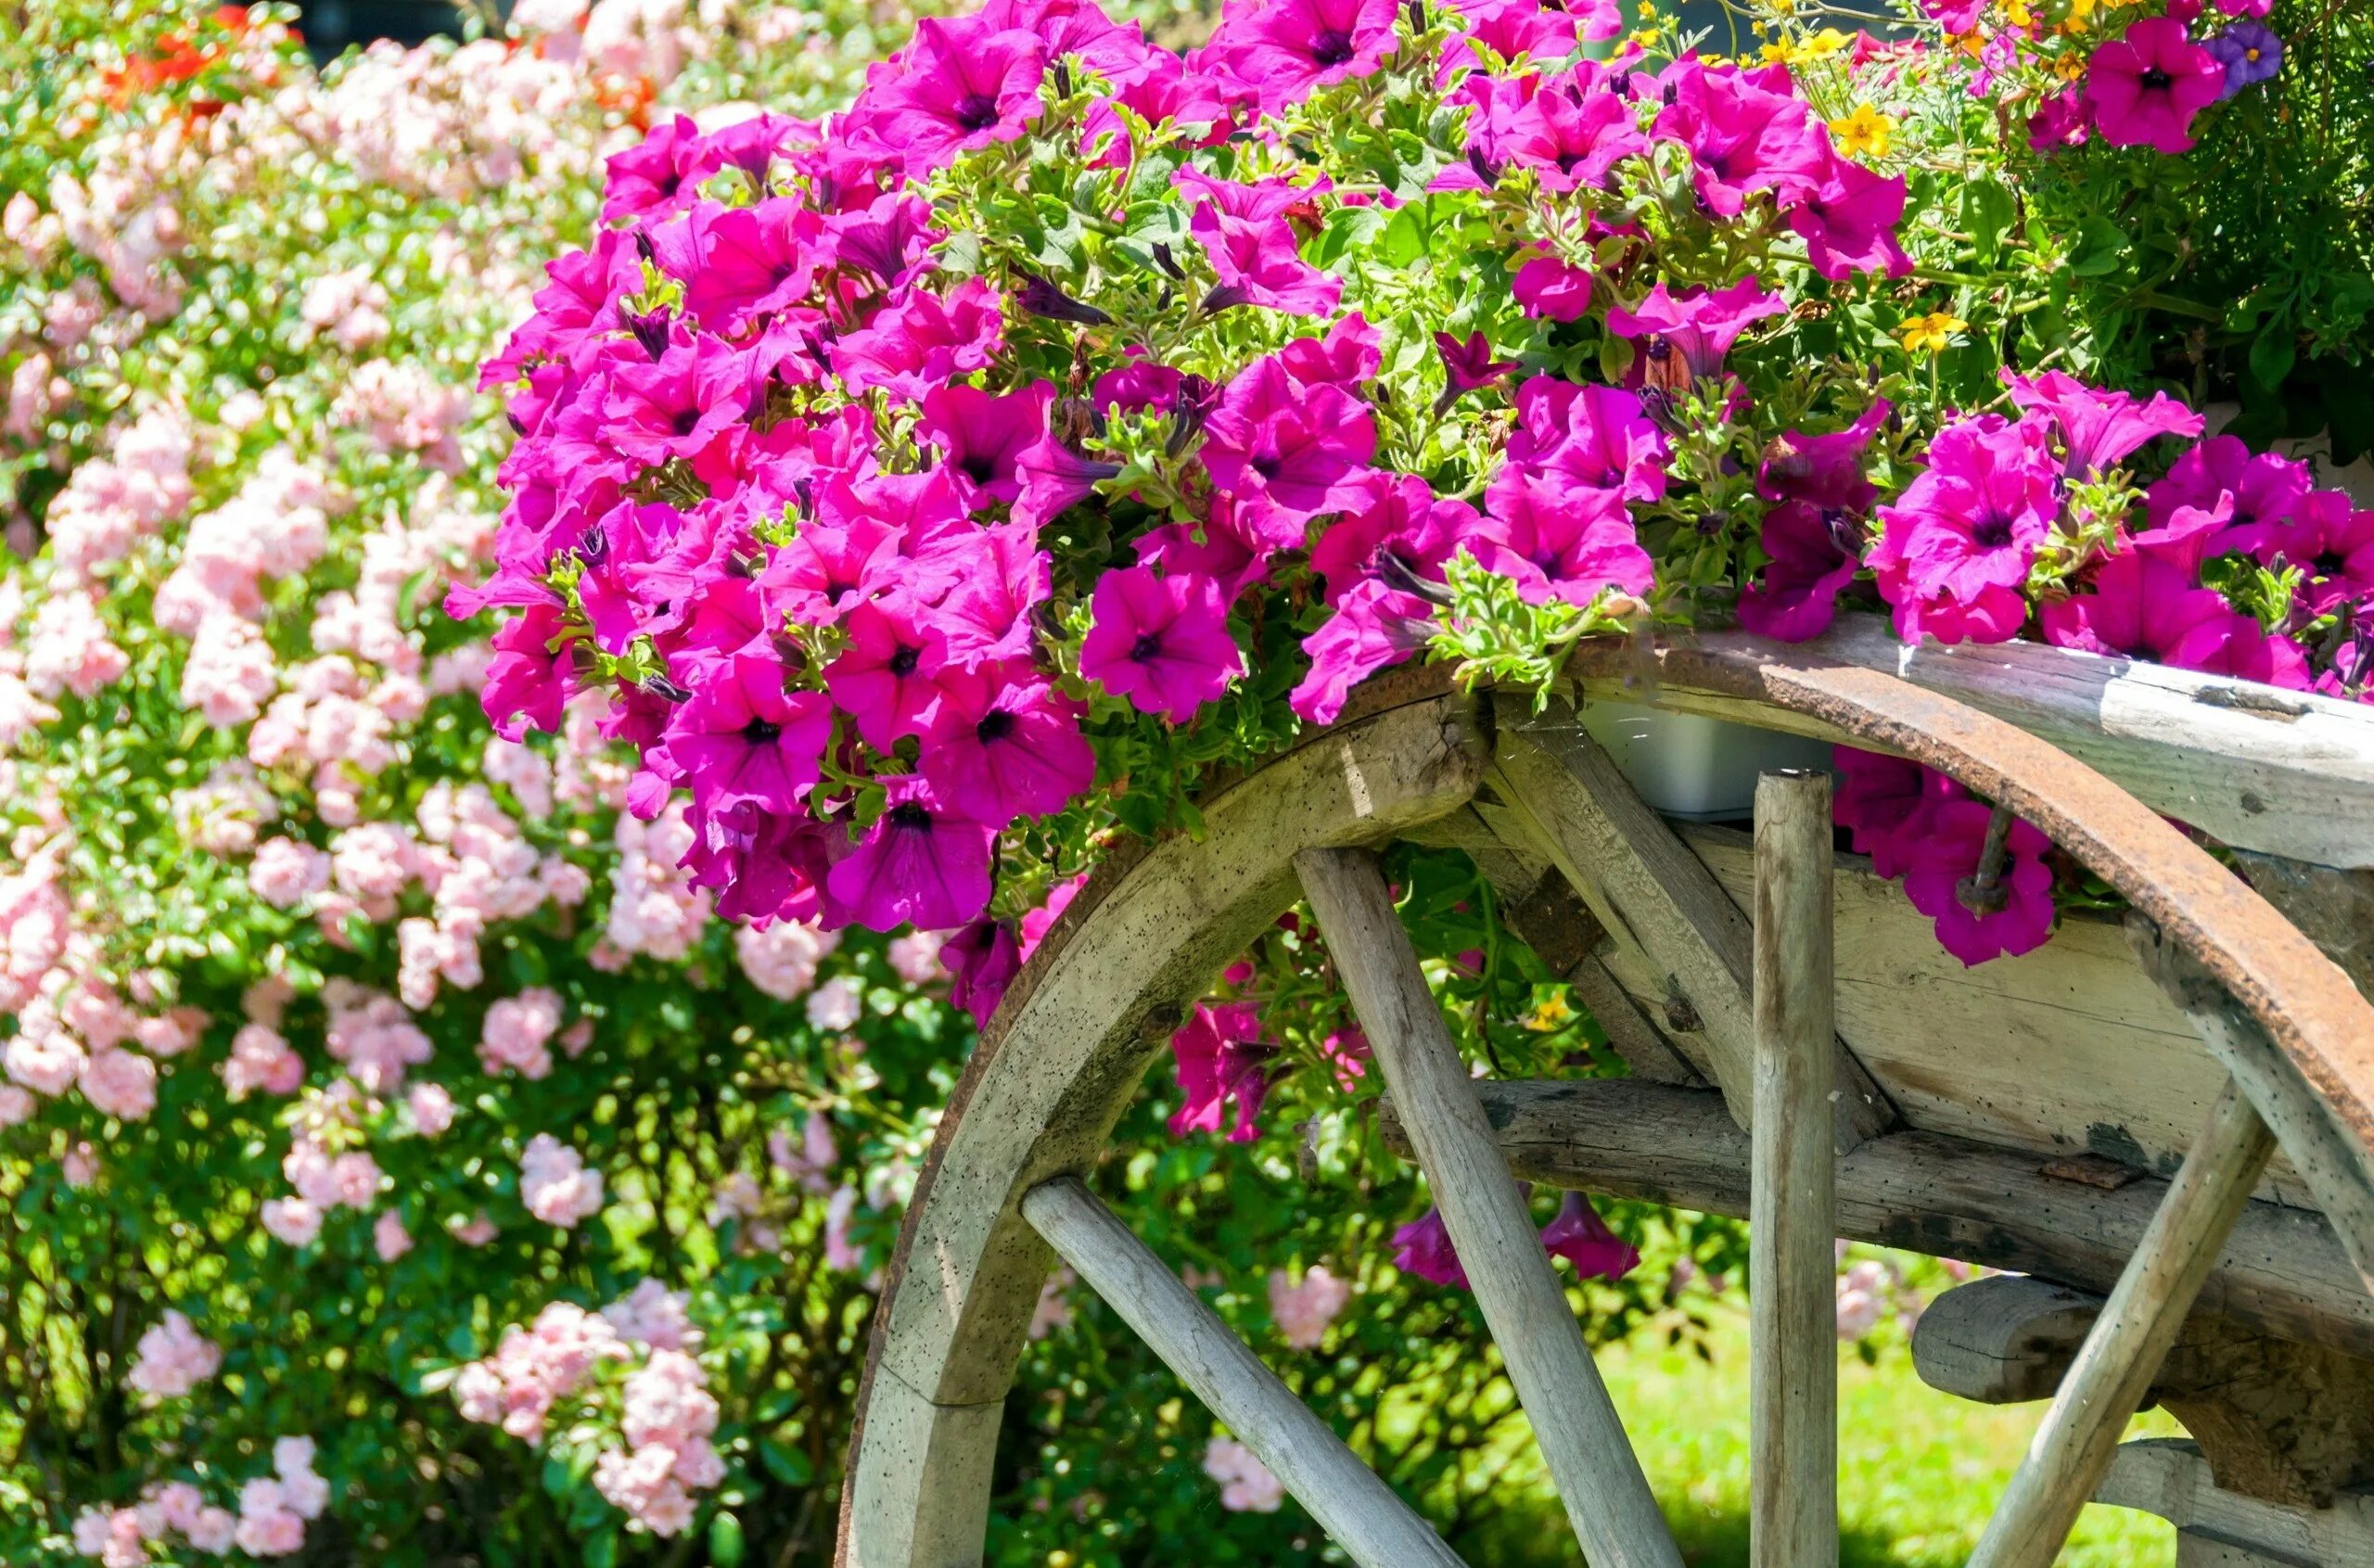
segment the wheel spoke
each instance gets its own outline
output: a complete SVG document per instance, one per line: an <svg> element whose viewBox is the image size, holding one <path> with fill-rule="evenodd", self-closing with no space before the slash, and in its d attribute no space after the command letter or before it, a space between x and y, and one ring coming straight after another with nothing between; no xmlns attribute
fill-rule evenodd
<svg viewBox="0 0 2374 1568"><path fill-rule="evenodd" d="M2230 1079L2078 1354L1971 1560L1971 1568L2048 1568L2113 1459L2120 1437L2175 1339L2276 1145L2274 1134Z"/></svg>
<svg viewBox="0 0 2374 1568"><path fill-rule="evenodd" d="M1135 1234L1077 1179L1066 1176L1033 1188L1020 1204L1026 1219L1268 1468L1339 1545L1363 1568L1460 1568L1460 1560L1430 1527L1343 1443Z"/></svg>
<svg viewBox="0 0 2374 1568"><path fill-rule="evenodd" d="M1505 1162L1500 1154L1372 855L1362 850L1308 850L1295 857L1295 865L1345 988L1368 1035L1447 1226L1586 1553L1595 1568L1679 1568L1680 1558Z"/></svg>
<svg viewBox="0 0 2374 1568"><path fill-rule="evenodd" d="M1831 1124L1835 1057L1832 786L1827 773L1765 773L1755 795L1754 964L1755 1049L1750 1237L1751 1562L1757 1568L1798 1568L1837 1562L1837 1375L1834 1290L1835 1169Z"/></svg>

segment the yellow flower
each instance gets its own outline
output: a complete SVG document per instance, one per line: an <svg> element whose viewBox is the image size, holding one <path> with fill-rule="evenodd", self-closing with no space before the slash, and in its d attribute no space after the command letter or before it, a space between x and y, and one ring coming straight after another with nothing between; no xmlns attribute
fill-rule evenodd
<svg viewBox="0 0 2374 1568"><path fill-rule="evenodd" d="M1897 121L1892 117L1880 112L1869 103L1858 104L1848 117L1829 122L1838 151L1858 159L1883 159L1890 150Z"/></svg>
<svg viewBox="0 0 2374 1568"><path fill-rule="evenodd" d="M1659 32L1652 27L1636 31L1630 37L1630 41L1645 50L1655 45L1659 36Z"/></svg>
<svg viewBox="0 0 2374 1568"><path fill-rule="evenodd" d="M1895 330L1902 338L1907 353L1940 353L1949 347L1955 335L1967 329L1968 323L1946 312L1941 311L1902 321Z"/></svg>
<svg viewBox="0 0 2374 1568"><path fill-rule="evenodd" d="M2005 17L2011 26L2025 31L2033 26L2033 17L2024 0L2002 0L2001 7Z"/></svg>

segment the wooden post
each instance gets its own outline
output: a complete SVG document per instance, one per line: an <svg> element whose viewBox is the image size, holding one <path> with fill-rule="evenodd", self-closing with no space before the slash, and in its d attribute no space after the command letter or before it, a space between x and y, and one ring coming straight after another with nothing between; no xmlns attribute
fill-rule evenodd
<svg viewBox="0 0 2374 1568"><path fill-rule="evenodd" d="M1587 1558L1594 1568L1680 1568L1680 1556L1544 1250L1403 929L1374 856L1364 850L1309 849L1294 861L1342 983L1366 1032L1416 1154Z"/></svg>
<svg viewBox="0 0 2374 1568"><path fill-rule="evenodd" d="M2163 1360L2277 1144L2274 1136L2236 1084L2229 1079L2068 1373L1970 1562L1970 1568L2048 1568L2112 1461L2122 1434Z"/></svg>
<svg viewBox="0 0 2374 1568"><path fill-rule="evenodd" d="M1755 819L1754 1011L1755 1032L1750 1235L1751 1562L1755 1568L1815 1568L1837 1563L1837 1368L1834 1240L1837 1230L1832 1103L1835 1086L1832 780L1826 772L1793 771L1764 773L1756 789Z"/></svg>
<svg viewBox="0 0 2374 1568"><path fill-rule="evenodd" d="M1077 1179L1066 1176L1034 1188L1021 1200L1024 1217L1232 1432L1361 1568L1461 1568L1460 1560L1430 1527L1343 1443L1151 1250Z"/></svg>

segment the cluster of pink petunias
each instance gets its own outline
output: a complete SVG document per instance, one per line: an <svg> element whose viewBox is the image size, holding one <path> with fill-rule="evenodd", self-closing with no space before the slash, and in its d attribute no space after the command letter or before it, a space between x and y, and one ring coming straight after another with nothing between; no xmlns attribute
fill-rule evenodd
<svg viewBox="0 0 2374 1568"><path fill-rule="evenodd" d="M1377 464L1382 334L1341 302L1346 281L1304 258L1302 240L1332 210L1394 198L1287 175L1231 179L1189 160L1170 184L1181 223L1214 278L1195 314L1252 310L1302 333L1214 376L1176 366L1142 343L1082 340L1068 388L1015 368L1023 320L1107 325L1106 313L1035 273L993 278L951 264L926 182L962 159L1046 134L1090 168L1262 136L1315 94L1386 69L1415 70L1467 111L1466 150L1434 187L1486 191L1519 175L1547 193L1615 189L1619 166L1680 158L1705 214L1793 233L1825 276L1900 272L1904 185L1842 159L1783 70L1557 62L1615 20L1528 3L1463 11L1436 57L1410 59L1392 0L1231 6L1210 43L1182 58L1080 0L997 0L969 18L925 21L844 114L814 127L764 114L706 134L680 119L611 161L602 233L552 267L552 282L486 380L514 389L500 570L450 608L508 607L485 700L505 729L556 725L571 695L599 672L618 683L606 731L640 749L630 805L648 817L685 792L689 882L738 919L952 929L976 920L992 897L1002 834L1071 805L1100 778L1096 738L1130 709L1183 727L1251 670L1243 617L1255 600L1315 597L1334 612L1305 643L1295 711L1327 722L1355 682L1425 645L1449 561L1463 552L1538 606L1626 607L1655 584L1629 508L1665 495L1668 450L1653 411L1691 381L1721 380L1732 343L1783 303L1752 277L1724 288L1654 287L1627 303L1546 237L1507 258L1529 312L1561 322L1597 309L1637 349L1629 387L1585 386L1540 375L1515 388L1517 421L1477 505ZM1155 522L1096 561L1056 560L1052 528L1073 506L1130 499L1098 441L1121 422L1167 426L1193 519ZM1446 405L1509 375L1484 340L1442 337ZM951 950L959 978L1012 952L976 930ZM1089 107L1040 127L1082 83Z"/></svg>

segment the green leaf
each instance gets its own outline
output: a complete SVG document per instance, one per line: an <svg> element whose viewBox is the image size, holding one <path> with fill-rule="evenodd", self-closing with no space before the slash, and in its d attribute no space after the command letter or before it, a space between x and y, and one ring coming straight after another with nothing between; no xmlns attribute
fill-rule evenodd
<svg viewBox="0 0 2374 1568"><path fill-rule="evenodd" d="M2096 215L2087 217L2080 226L2079 242L2072 252L2071 270L2079 276L2091 277L2106 275L2119 269L2125 256L2129 242L2125 231L2106 218Z"/></svg>
<svg viewBox="0 0 2374 1568"><path fill-rule="evenodd" d="M2018 209L2012 192L1993 181L1973 179L1964 187L1964 220L1972 234L1973 250L1982 261L1992 261L1999 249L2002 236L2014 222Z"/></svg>
<svg viewBox="0 0 2374 1568"><path fill-rule="evenodd" d="M2262 329L2250 349L2248 360L2251 376L2270 391L2279 389L2290 375L2297 357L2296 338L2288 324L2278 323Z"/></svg>
<svg viewBox="0 0 2374 1568"><path fill-rule="evenodd" d="M804 1451L770 1437L761 1439L759 1446L761 1461L767 1471L787 1485L798 1487L807 1485L813 1480L813 1465Z"/></svg>
<svg viewBox="0 0 2374 1568"><path fill-rule="evenodd" d="M730 1511L721 1511L712 1519L708 1533L708 1550L713 1568L739 1568L745 1554L744 1533L737 1517Z"/></svg>
<svg viewBox="0 0 2374 1568"><path fill-rule="evenodd" d="M609 1527L597 1532L588 1537L583 1548L583 1568L615 1568L619 1553L619 1538L616 1527Z"/></svg>

